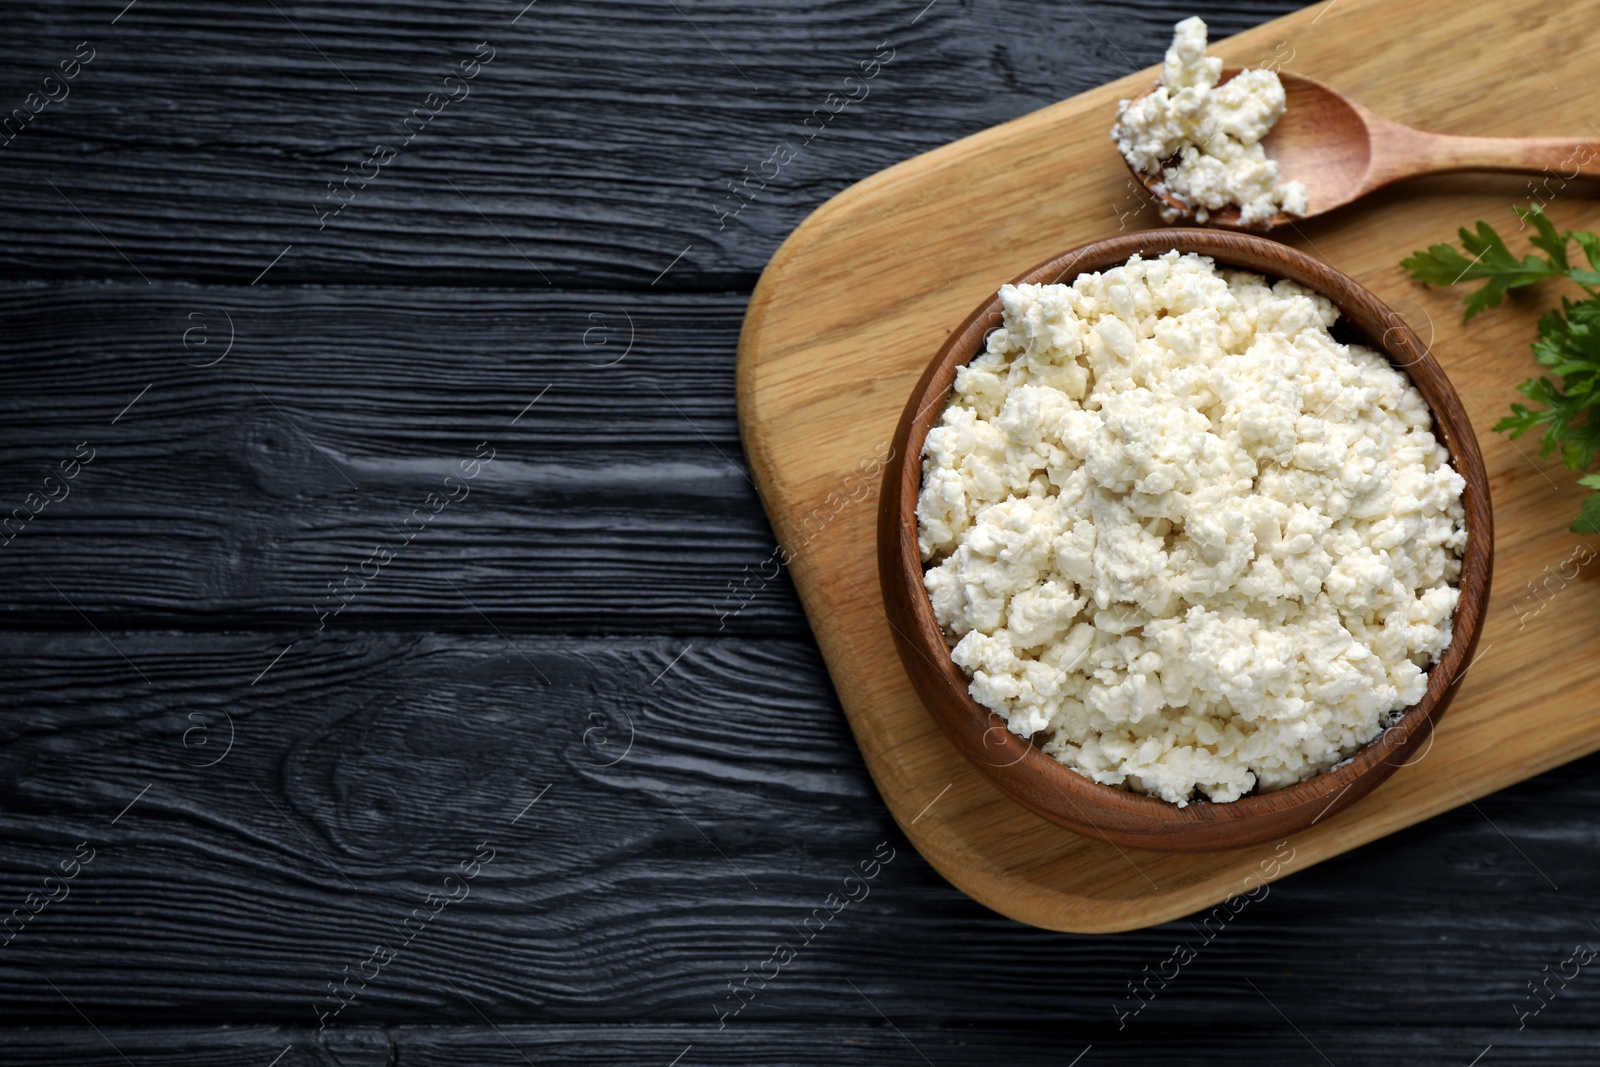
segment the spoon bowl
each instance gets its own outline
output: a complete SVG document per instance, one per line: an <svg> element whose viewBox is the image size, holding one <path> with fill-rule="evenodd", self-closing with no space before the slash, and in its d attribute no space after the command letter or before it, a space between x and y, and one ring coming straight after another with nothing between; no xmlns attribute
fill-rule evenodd
<svg viewBox="0 0 1600 1067"><path fill-rule="evenodd" d="M1277 74L1285 90L1286 110L1261 143L1268 157L1279 164L1281 182L1300 181L1307 187L1308 210L1304 216L1290 216L1280 212L1252 227L1242 226L1238 208L1231 206L1210 212L1205 224L1232 229L1271 229L1330 212L1395 181L1427 174L1473 170L1546 174L1568 180L1578 177L1600 177L1600 141L1578 138L1463 137L1421 131L1390 120L1327 85L1303 75L1282 71ZM1160 176L1132 171L1151 196L1188 221L1194 221L1194 208L1157 186ZM1219 85L1240 73L1244 68L1224 68ZM1153 84L1140 98L1157 88Z"/></svg>

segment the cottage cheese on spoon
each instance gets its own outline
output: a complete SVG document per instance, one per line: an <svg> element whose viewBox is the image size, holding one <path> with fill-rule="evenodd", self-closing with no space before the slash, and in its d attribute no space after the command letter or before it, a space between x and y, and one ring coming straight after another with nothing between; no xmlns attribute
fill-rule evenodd
<svg viewBox="0 0 1600 1067"><path fill-rule="evenodd" d="M1303 216L1307 210L1307 190L1299 180L1280 184L1278 164L1268 159L1260 143L1286 109L1285 92L1275 71L1249 68L1219 86L1222 59L1206 56L1207 26L1199 17L1192 17L1177 24L1173 44L1167 51L1159 86L1139 100L1121 102L1111 136L1133 170L1158 179L1154 189L1185 203L1197 221L1204 222L1218 209L1236 204L1243 226L1260 224L1279 212ZM1163 203L1160 210L1164 221L1176 221L1183 213Z"/></svg>
<svg viewBox="0 0 1600 1067"><path fill-rule="evenodd" d="M927 592L974 698L1047 753L1095 781L1144 792L1182 806L1200 794L1218 802L1299 782L1354 754L1424 694L1427 669L1449 645L1465 531L1461 479L1431 431L1431 414L1419 392L1378 353L1331 337L1338 312L1326 299L1288 282L1217 268L1210 258L1173 252L1058 285L1007 285L1000 290L1005 319L981 355L958 373L953 398L925 443L918 518Z"/></svg>

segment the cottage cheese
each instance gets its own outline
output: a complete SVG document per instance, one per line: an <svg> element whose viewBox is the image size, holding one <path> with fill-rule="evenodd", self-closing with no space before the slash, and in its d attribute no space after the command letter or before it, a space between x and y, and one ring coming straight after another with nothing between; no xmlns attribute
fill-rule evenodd
<svg viewBox="0 0 1600 1067"><path fill-rule="evenodd" d="M1286 109L1285 91L1275 71L1246 69L1219 87L1222 59L1206 56L1207 26L1198 16L1177 24L1173 44L1167 51L1158 88L1137 101L1121 101L1111 137L1135 171L1159 178L1154 188L1184 203L1199 222L1206 222L1212 212L1231 204L1240 208L1240 222L1248 227L1265 221L1281 210L1289 215L1305 215L1308 195L1302 181L1279 182L1279 164L1267 158L1260 143ZM1160 209L1165 222L1176 221L1183 213L1163 203Z"/></svg>
<svg viewBox="0 0 1600 1067"><path fill-rule="evenodd" d="M1371 349L1338 343L1328 331L1339 315L1327 300L1292 283L1217 268L1209 258L1173 252L1057 285L1008 285L999 290L1005 317L981 355L959 371L951 402L926 439L917 514L926 590L974 698L1050 755L1097 782L1143 791L1181 806L1200 794L1220 802L1302 781L1353 754L1423 695L1429 667L1449 643L1465 532L1460 477L1431 431L1431 411L1408 380Z"/></svg>

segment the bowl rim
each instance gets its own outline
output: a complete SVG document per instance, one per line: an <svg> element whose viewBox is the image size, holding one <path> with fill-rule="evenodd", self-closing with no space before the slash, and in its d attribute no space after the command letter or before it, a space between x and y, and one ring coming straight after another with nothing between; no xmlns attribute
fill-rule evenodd
<svg viewBox="0 0 1600 1067"><path fill-rule="evenodd" d="M1123 845L1179 851L1201 851L1260 843L1309 826L1363 797L1404 764L1445 712L1477 645L1487 605L1492 567L1492 523L1487 476L1474 432L1454 386L1412 327L1368 290L1332 266L1278 242L1257 235L1176 226L1123 234L1083 244L1023 272L1011 284L1060 282L1125 263L1135 253L1149 259L1173 250L1209 255L1219 266L1289 279L1330 299L1350 333L1381 353L1421 392L1433 416L1433 430L1466 483L1462 496L1467 532L1450 643L1430 670L1425 694L1385 730L1340 764L1294 785L1229 802L1193 801L1184 806L1092 781L1011 732L1000 717L971 698L966 674L954 662L922 581L924 571L917 545L916 503L922 480L922 450L927 433L942 415L958 369L979 354L984 338L1001 320L998 288L951 333L918 381L901 415L880 498L878 559L886 610L903 665L924 704L966 758L1024 807L1075 831Z"/></svg>

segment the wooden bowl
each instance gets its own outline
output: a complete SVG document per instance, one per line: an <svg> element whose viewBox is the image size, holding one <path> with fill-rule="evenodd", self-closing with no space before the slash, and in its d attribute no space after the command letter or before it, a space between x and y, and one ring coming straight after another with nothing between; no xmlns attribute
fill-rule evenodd
<svg viewBox="0 0 1600 1067"><path fill-rule="evenodd" d="M1131 233L1088 244L1038 265L1015 280L1019 283L1071 282L1076 275L1121 265L1135 252L1149 258L1174 250L1209 255L1220 265L1294 281L1327 297L1342 312L1337 332L1381 352L1414 383L1432 410L1435 431L1465 482L1463 497L1467 533L1451 642L1430 672L1425 695L1390 727L1347 761L1302 783L1226 803L1193 801L1183 808L1155 798L1098 784L1038 750L970 696L967 676L954 662L924 587L915 511L921 480L921 453L927 433L940 419L958 369L981 352L986 335L1003 321L998 293L983 304L951 335L916 385L902 415L881 491L878 540L880 577L888 617L903 664L922 701L961 753L1008 795L1042 817L1082 834L1125 846L1172 851L1219 850L1277 840L1320 821L1363 797L1400 767L1425 756L1433 725L1445 712L1479 638L1490 586L1492 551L1492 524L1487 478L1476 438L1455 389L1412 329L1372 294L1339 271L1281 244L1248 234L1174 227Z"/></svg>

